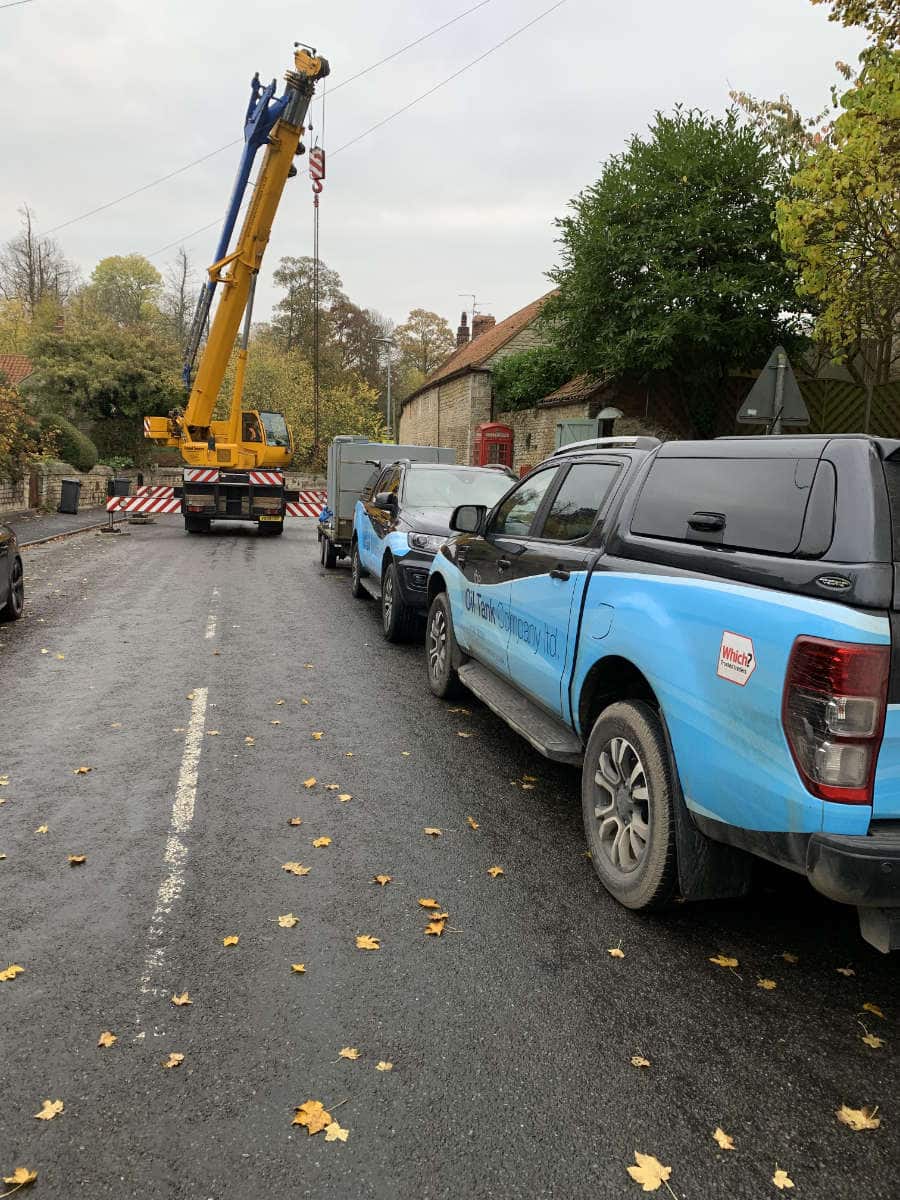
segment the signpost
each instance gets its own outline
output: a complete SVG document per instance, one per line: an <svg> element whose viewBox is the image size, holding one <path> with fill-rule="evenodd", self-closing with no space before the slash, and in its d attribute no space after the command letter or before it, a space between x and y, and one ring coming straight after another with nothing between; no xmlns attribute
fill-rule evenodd
<svg viewBox="0 0 900 1200"><path fill-rule="evenodd" d="M777 346L737 413L737 423L757 425L765 425L767 434L781 434L784 426L804 426L810 424L810 417L788 357L783 347Z"/></svg>

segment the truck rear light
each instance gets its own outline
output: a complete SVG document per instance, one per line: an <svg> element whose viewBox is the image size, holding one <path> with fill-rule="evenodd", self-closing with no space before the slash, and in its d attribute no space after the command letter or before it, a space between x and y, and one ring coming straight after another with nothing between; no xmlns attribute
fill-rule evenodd
<svg viewBox="0 0 900 1200"><path fill-rule="evenodd" d="M875 767L884 729L890 659L890 646L835 642L811 637L800 637L795 641L789 661L782 705L782 722L795 764L808 791L823 799L846 803L871 804Z"/></svg>

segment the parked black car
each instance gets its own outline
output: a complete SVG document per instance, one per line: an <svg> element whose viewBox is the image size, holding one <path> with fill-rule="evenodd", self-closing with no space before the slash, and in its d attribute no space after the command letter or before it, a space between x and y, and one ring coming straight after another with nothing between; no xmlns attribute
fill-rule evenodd
<svg viewBox="0 0 900 1200"><path fill-rule="evenodd" d="M23 565L16 536L13 529L0 523L0 620L15 620L22 616L24 605L24 578Z"/></svg>

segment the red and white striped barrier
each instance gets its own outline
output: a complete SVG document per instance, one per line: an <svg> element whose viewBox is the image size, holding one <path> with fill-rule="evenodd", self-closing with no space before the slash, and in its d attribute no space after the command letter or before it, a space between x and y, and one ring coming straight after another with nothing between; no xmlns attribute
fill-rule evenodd
<svg viewBox="0 0 900 1200"><path fill-rule="evenodd" d="M107 501L107 511L116 511L136 513L177 513L181 511L181 499L175 497L173 486L141 486L134 497L113 497Z"/></svg>
<svg viewBox="0 0 900 1200"><path fill-rule="evenodd" d="M286 505L286 516L291 517L310 517L317 518L326 502L328 494L323 490L307 490L299 492L297 501L288 501Z"/></svg>
<svg viewBox="0 0 900 1200"><path fill-rule="evenodd" d="M219 478L219 473L218 469L201 468L190 468L184 470L184 482L218 482Z"/></svg>
<svg viewBox="0 0 900 1200"><path fill-rule="evenodd" d="M249 473L250 482L257 485L269 485L282 486L284 482L283 476L280 471L270 470L250 470Z"/></svg>

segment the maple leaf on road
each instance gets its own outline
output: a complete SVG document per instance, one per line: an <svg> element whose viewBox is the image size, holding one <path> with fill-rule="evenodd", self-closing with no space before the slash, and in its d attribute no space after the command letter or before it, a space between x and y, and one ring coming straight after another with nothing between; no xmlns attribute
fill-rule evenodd
<svg viewBox="0 0 900 1200"><path fill-rule="evenodd" d="M70 854L68 857L68 861L71 866L83 865L86 861L86 855Z"/></svg>
<svg viewBox="0 0 900 1200"><path fill-rule="evenodd" d="M118 1040L116 1035L109 1031L102 1031L97 1042L98 1047L109 1048Z"/></svg>
<svg viewBox="0 0 900 1200"><path fill-rule="evenodd" d="M503 868L496 866L492 866L488 868L488 872L492 878L497 878L505 874Z"/></svg>
<svg viewBox="0 0 900 1200"><path fill-rule="evenodd" d="M667 1182L671 1174L671 1167L662 1165L654 1156L641 1153L635 1150L636 1165L628 1165L627 1170L629 1175L636 1182L642 1185L642 1191L649 1192L658 1190L663 1182Z"/></svg>
<svg viewBox="0 0 900 1200"><path fill-rule="evenodd" d="M35 1119L46 1121L52 1120L60 1113L64 1111L64 1102L60 1100L51 1101L50 1099L45 1099L42 1103L41 1109L38 1113L34 1114Z"/></svg>
<svg viewBox="0 0 900 1200"><path fill-rule="evenodd" d="M343 1142L347 1141L349 1131L345 1128L343 1128L336 1122L332 1122L325 1128L325 1141L330 1142L339 1140Z"/></svg>
<svg viewBox="0 0 900 1200"><path fill-rule="evenodd" d="M360 1056L360 1052L358 1049L351 1047L344 1047L339 1052L339 1057L350 1060L357 1060Z"/></svg>
<svg viewBox="0 0 900 1200"><path fill-rule="evenodd" d="M356 945L358 949L365 950L379 950L381 947L379 938L369 935L360 935L356 937Z"/></svg>
<svg viewBox="0 0 900 1200"><path fill-rule="evenodd" d="M304 876L309 874L312 869L297 862L292 861L283 864L281 869L296 876Z"/></svg>
<svg viewBox="0 0 900 1200"><path fill-rule="evenodd" d="M223 947L229 947L239 944L239 935L229 935L224 937L223 938Z"/></svg>
<svg viewBox="0 0 900 1200"><path fill-rule="evenodd" d="M278 923L281 928L292 928L299 922L299 918L291 913L278 916Z"/></svg>
<svg viewBox="0 0 900 1200"><path fill-rule="evenodd" d="M16 976L24 972L25 968L17 964L12 964L4 970L0 971L0 982L4 982L14 980Z"/></svg>
<svg viewBox="0 0 900 1200"><path fill-rule="evenodd" d="M27 1167L22 1166L14 1168L12 1175L2 1177L4 1183L12 1185L17 1189L32 1184L37 1178L37 1172Z"/></svg>
<svg viewBox="0 0 900 1200"><path fill-rule="evenodd" d="M326 1128L332 1121L331 1114L325 1110L323 1104L316 1100L308 1100L296 1108L292 1125L306 1126L309 1136L317 1133Z"/></svg>
<svg viewBox="0 0 900 1200"><path fill-rule="evenodd" d="M479 824L470 814L466 819L468 824L471 829L476 830L480 828Z"/></svg>
<svg viewBox="0 0 900 1200"><path fill-rule="evenodd" d="M795 1186L792 1180L783 1169L778 1168L775 1171L771 1182L780 1190L791 1189Z"/></svg>
<svg viewBox="0 0 900 1200"><path fill-rule="evenodd" d="M875 1116L877 1107L854 1109L844 1104L835 1113L840 1122L845 1124L854 1131L874 1130L880 1127L881 1119Z"/></svg>
<svg viewBox="0 0 900 1200"><path fill-rule="evenodd" d="M387 1072L393 1070L393 1063L389 1061L381 1060L376 1065L375 1069L381 1072Z"/></svg>
<svg viewBox="0 0 900 1200"><path fill-rule="evenodd" d="M171 1001L172 1005L177 1007L192 1005L193 1001L191 1000L187 991L180 994L172 994Z"/></svg>
<svg viewBox="0 0 900 1200"><path fill-rule="evenodd" d="M722 1150L731 1151L735 1149L733 1137L729 1135L718 1126L714 1131L712 1136Z"/></svg>
<svg viewBox="0 0 900 1200"><path fill-rule="evenodd" d="M318 848L323 848L329 846L333 840L330 837L325 836L314 839L312 842L313 847Z"/></svg>
<svg viewBox="0 0 900 1200"><path fill-rule="evenodd" d="M433 898L420 898L417 903L424 908L429 909L436 909L440 908L440 904Z"/></svg>
<svg viewBox="0 0 900 1200"><path fill-rule="evenodd" d="M306 971L305 964L301 963L295 963L291 964L291 968L292 972L297 973L305 973Z"/></svg>
<svg viewBox="0 0 900 1200"><path fill-rule="evenodd" d="M178 1067L183 1061L185 1057L183 1053L173 1052L169 1054L168 1059L162 1064L165 1069L170 1069Z"/></svg>
<svg viewBox="0 0 900 1200"><path fill-rule="evenodd" d="M380 874L374 876L372 881L377 884L383 887L392 881L392 876L384 874Z"/></svg>
<svg viewBox="0 0 900 1200"><path fill-rule="evenodd" d="M738 965L738 958L720 954L716 956L710 957L708 961L723 968L736 968Z"/></svg>
<svg viewBox="0 0 900 1200"><path fill-rule="evenodd" d="M425 827L423 832L427 835L434 837L438 837L442 835L441 829L436 827Z"/></svg>

